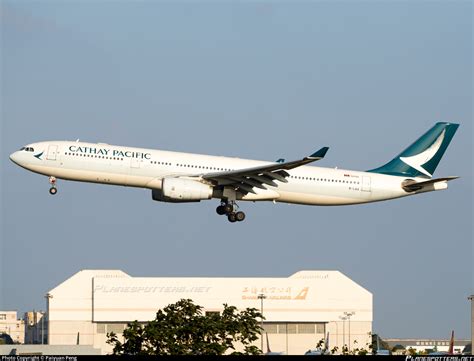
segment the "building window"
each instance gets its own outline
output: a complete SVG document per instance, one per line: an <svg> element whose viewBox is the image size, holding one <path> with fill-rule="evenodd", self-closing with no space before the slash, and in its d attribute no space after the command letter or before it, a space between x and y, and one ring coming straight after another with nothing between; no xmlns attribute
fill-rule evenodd
<svg viewBox="0 0 474 361"><path fill-rule="evenodd" d="M287 326L288 334L295 334L297 333L297 329L296 324L288 324Z"/></svg>
<svg viewBox="0 0 474 361"><path fill-rule="evenodd" d="M317 324L316 325L316 333L319 334L325 334L325 324L323 323L319 323Z"/></svg>
<svg viewBox="0 0 474 361"><path fill-rule="evenodd" d="M310 322L306 323L288 323L264 323L264 331L270 334L323 334L325 333L325 323L314 323Z"/></svg>
<svg viewBox="0 0 474 361"><path fill-rule="evenodd" d="M6 314L0 314L0 320L6 320Z"/></svg>
<svg viewBox="0 0 474 361"><path fill-rule="evenodd" d="M116 334L121 335L123 332L126 326L126 324L116 323L97 323L97 333L99 334L103 334L113 332Z"/></svg>
<svg viewBox="0 0 474 361"><path fill-rule="evenodd" d="M264 324L264 328L263 326L265 332L271 334L276 334L277 332L277 324Z"/></svg>
<svg viewBox="0 0 474 361"><path fill-rule="evenodd" d="M126 325L122 324L107 324L107 331L108 333L113 332L120 335L121 334L122 334L124 330Z"/></svg>
<svg viewBox="0 0 474 361"><path fill-rule="evenodd" d="M105 328L106 325L102 323L98 323L100 324L97 324L97 333L101 334L105 334L105 330L106 326Z"/></svg>
<svg viewBox="0 0 474 361"><path fill-rule="evenodd" d="M301 334L314 334L315 332L315 324L306 324L302 323L304 324L298 324L298 333Z"/></svg>

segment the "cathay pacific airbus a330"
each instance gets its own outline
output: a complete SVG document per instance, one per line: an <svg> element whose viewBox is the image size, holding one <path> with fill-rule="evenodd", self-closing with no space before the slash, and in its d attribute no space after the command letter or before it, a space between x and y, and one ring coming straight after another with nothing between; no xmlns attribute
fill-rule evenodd
<svg viewBox="0 0 474 361"><path fill-rule="evenodd" d="M458 177L431 178L459 125L445 122L436 124L403 152L385 165L368 171L354 171L341 169L323 168L305 165L323 159L328 149L324 147L303 159L287 162L281 159L276 162L271 162L128 147L72 141L49 141L30 144L11 154L10 159L23 168L49 177L51 187L49 191L52 195L57 193L57 179L137 187L151 189L153 200L172 203L197 202L214 198L221 200L216 210L219 215L226 215L230 222L242 221L246 218L244 212L238 210L237 201L269 201L311 205L349 205L387 200L426 192L446 189L448 181Z"/></svg>

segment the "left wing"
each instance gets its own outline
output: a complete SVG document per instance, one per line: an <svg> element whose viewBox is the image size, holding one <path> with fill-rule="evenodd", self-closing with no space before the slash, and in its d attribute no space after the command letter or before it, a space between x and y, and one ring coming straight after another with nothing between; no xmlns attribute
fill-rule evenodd
<svg viewBox="0 0 474 361"><path fill-rule="evenodd" d="M323 159L329 148L325 146L311 155L299 160L287 162L279 162L257 167L221 172L207 173L200 176L201 179L211 182L215 186L231 186L245 194L250 193L256 193L253 188L267 189L266 186L272 186L277 187L278 185L275 181L286 183L288 182L289 173L285 170L293 169L318 160Z"/></svg>

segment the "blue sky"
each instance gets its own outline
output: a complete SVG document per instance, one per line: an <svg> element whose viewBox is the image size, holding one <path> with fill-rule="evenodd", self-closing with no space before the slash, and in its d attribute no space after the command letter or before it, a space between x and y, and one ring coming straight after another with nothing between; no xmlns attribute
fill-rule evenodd
<svg viewBox="0 0 474 361"><path fill-rule="evenodd" d="M467 1L445 2L413 1L263 2L1 1L1 86L1 284L0 307L22 311L45 308L44 293L83 268L120 269L134 276L286 276L303 269L339 270L374 293L374 331L385 337L448 337L452 328L458 337L467 338L470 332L468 295L473 293L472 40L472 3ZM241 203L248 219L234 226L215 214L216 200L197 204L164 204L151 201L151 191L60 181L58 197L49 196L47 178L27 172L7 160L10 153L29 142L58 139L87 141L267 160L295 159L326 145L331 148L319 166L366 170L386 163L437 121L450 121L462 124L435 175L460 175L447 191L362 206L326 208L264 203Z"/></svg>

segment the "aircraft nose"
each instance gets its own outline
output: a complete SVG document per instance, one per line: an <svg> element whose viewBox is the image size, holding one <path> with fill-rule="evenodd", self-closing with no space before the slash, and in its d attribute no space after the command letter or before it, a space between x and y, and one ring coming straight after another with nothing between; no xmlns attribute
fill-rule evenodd
<svg viewBox="0 0 474 361"><path fill-rule="evenodd" d="M18 164L18 152L15 152L11 154L10 155L9 157L11 161L17 164Z"/></svg>

